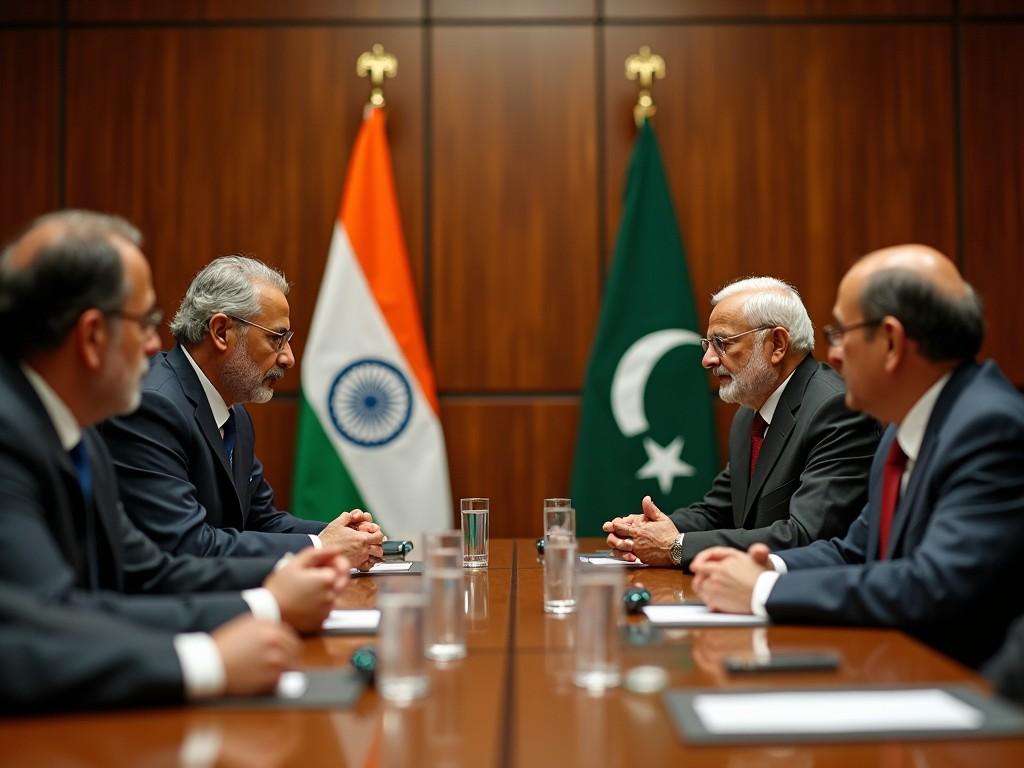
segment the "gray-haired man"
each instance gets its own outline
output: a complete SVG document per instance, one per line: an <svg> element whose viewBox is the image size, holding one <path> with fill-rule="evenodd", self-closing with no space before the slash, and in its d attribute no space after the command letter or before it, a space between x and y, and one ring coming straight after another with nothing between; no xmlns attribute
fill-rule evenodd
<svg viewBox="0 0 1024 768"><path fill-rule="evenodd" d="M870 461L881 434L876 422L846 409L842 379L829 367L813 359L814 338L812 323L796 289L771 277L753 277L730 283L713 296L703 363L718 380L721 400L742 405L734 418L729 439L729 461L702 501L675 511L669 518L646 496L642 513L605 522L609 545L625 560L638 559L650 565L688 565L699 552L714 545L745 548L754 543L767 543L773 548L798 546L822 538L844 535L865 501Z"/></svg>
<svg viewBox="0 0 1024 768"><path fill-rule="evenodd" d="M116 462L121 498L132 521L163 548L180 554L252 556L279 555L322 543L339 547L350 561L366 568L382 556L382 532L362 511L345 512L329 524L303 520L274 507L274 494L255 455L253 425L242 403L265 403L273 397L273 386L295 362L289 343L291 339L287 280L278 272L252 257L226 256L214 260L195 276L170 326L178 343L172 351L157 353L144 382L142 406L131 415L107 421L100 429Z"/></svg>

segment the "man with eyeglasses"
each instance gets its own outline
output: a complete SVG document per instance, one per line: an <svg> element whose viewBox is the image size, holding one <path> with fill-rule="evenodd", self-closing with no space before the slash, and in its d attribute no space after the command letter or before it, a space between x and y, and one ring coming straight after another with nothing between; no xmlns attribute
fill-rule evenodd
<svg viewBox="0 0 1024 768"><path fill-rule="evenodd" d="M17 331L0 337L0 575L4 655L47 666L24 675L5 666L5 688L21 707L71 708L143 701L169 701L272 690L282 670L294 662L298 643L293 630L317 631L349 576L349 564L333 549L307 549L279 567L274 559L199 558L170 556L139 532L123 514L111 459L93 425L106 417L135 409L148 358L158 347L156 296L138 230L120 218L83 211L62 211L39 218L0 255L0 325ZM100 631L121 631L115 643L95 643ZM113 672L112 664L133 664Z"/></svg>
<svg viewBox="0 0 1024 768"><path fill-rule="evenodd" d="M198 555L279 556L310 546L335 545L353 563L366 570L382 557L382 531L362 511L343 512L330 524L300 519L275 507L274 493L255 454L255 434L245 403L265 403L273 397L275 384L294 363L287 296L289 285L281 273L252 258L233 254L216 259L195 275L170 326L177 343L172 350L156 354L144 382L141 407L131 414L113 419L100 426L115 461L122 498L129 516L155 542L169 552Z"/></svg>
<svg viewBox="0 0 1024 768"><path fill-rule="evenodd" d="M718 380L721 400L742 406L733 419L729 443L729 462L702 500L666 516L648 496L642 500L643 513L614 519L604 524L608 544L619 558L655 565L688 567L699 552L714 546L745 548L758 541L776 548L798 546L823 538L844 535L865 500L868 467L879 437L878 424L846 408L842 381L832 368L813 359L814 336L811 320L795 288L771 277L754 277L732 282L713 296L707 338L703 339L703 364Z"/></svg>
<svg viewBox="0 0 1024 768"><path fill-rule="evenodd" d="M872 463L867 503L845 536L771 554L768 547L756 544L747 552L717 548L704 551L693 563L695 592L714 610L763 615L774 621L897 627L970 666L978 666L996 651L1014 618L1024 611L1024 495L1024 399L992 362L974 362L982 343L984 323L980 301L949 259L927 246L911 245L884 249L865 256L850 269L840 283L834 308L835 324L828 329L829 358L846 382L848 405L889 424Z"/></svg>

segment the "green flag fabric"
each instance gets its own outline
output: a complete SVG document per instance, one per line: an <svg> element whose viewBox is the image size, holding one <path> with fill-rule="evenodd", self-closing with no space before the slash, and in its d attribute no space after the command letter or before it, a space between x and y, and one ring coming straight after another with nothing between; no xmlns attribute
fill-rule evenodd
<svg viewBox="0 0 1024 768"><path fill-rule="evenodd" d="M709 487L717 469L712 407L707 373L701 366L700 330L682 243L657 141L649 121L643 122L635 142L626 179L623 211L596 337L586 374L572 483L572 495L577 512L578 535L599 535L601 523L613 517L640 512L643 495L649 495L666 513L702 497Z"/></svg>

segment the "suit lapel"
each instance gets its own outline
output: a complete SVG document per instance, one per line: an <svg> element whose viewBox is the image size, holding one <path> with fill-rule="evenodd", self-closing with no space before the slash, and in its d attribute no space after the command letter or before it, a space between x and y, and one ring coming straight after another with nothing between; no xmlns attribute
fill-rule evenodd
<svg viewBox="0 0 1024 768"><path fill-rule="evenodd" d="M232 473L233 483L243 510L243 519L247 512L243 503L247 489L249 477L251 473L254 453L253 449L254 437L250 419L242 406L236 405L231 408L235 415L236 431L236 442L233 453Z"/></svg>
<svg viewBox="0 0 1024 768"><path fill-rule="evenodd" d="M751 512L769 475L783 452L796 421L796 414L800 407L808 383L817 367L815 360L809 354L796 368L780 399L761 448L757 465L746 492L742 515L736 524L741 527ZM749 474L750 446L747 439L747 463L744 468L744 475Z"/></svg>
<svg viewBox="0 0 1024 768"><path fill-rule="evenodd" d="M198 427L212 453L216 457L225 478L237 490L233 478L233 474L224 449L223 439L214 419L206 394L199 379L180 346L176 346L167 356L168 361L181 383L184 392L191 403L195 406L194 417Z"/></svg>
<svg viewBox="0 0 1024 768"><path fill-rule="evenodd" d="M967 364L956 371L941 392L930 415L918 456L912 469L909 481L904 493L900 495L894 515L886 555L887 559L905 551L903 539L911 519L919 509L927 509L926 505L919 503L919 498L931 475L931 466L936 455L940 455L938 450L941 440L940 432L948 414L961 393L979 368L973 364Z"/></svg>
<svg viewBox="0 0 1024 768"><path fill-rule="evenodd" d="M123 588L121 553L121 523L118 505L119 501L116 483L109 471L97 461L97 457L102 455L102 450L98 445L100 439L91 427L82 431L93 478L93 497L90 501L91 512L95 525L95 538L92 556L96 558L95 567L99 577L98 584L99 588L112 588L120 590Z"/></svg>
<svg viewBox="0 0 1024 768"><path fill-rule="evenodd" d="M42 463L55 468L56 472L53 503L44 510L47 525L59 548L81 583L85 585L88 571L85 549L82 545L78 523L83 513L84 501L75 468L68 453L64 449L52 421L35 391L20 369L5 361L0 361L0 370L17 399L23 405L28 433L41 439Z"/></svg>
<svg viewBox="0 0 1024 768"><path fill-rule="evenodd" d="M750 434L755 411L744 407L739 410L736 415L733 438L730 442L730 469L733 504L733 513L738 526L742 520L750 477L749 470L751 451Z"/></svg>

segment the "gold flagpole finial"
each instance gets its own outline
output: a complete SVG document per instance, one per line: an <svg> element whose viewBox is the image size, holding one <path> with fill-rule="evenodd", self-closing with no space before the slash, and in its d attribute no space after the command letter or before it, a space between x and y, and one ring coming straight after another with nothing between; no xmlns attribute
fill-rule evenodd
<svg viewBox="0 0 1024 768"><path fill-rule="evenodd" d="M383 92L383 83L386 78L394 78L397 73L397 58L392 54L386 52L381 44L375 42L370 50L359 55L356 64L356 72L359 77L370 78L371 87L368 107L382 107L386 104Z"/></svg>
<svg viewBox="0 0 1024 768"><path fill-rule="evenodd" d="M625 61L625 69L626 77L630 80L637 80L639 89L637 102L633 110L635 121L638 127L648 118L656 115L656 108L652 96L653 80L658 79L664 79L666 70L664 59L659 55L652 53L650 47L645 45L640 47L638 53L630 55Z"/></svg>

